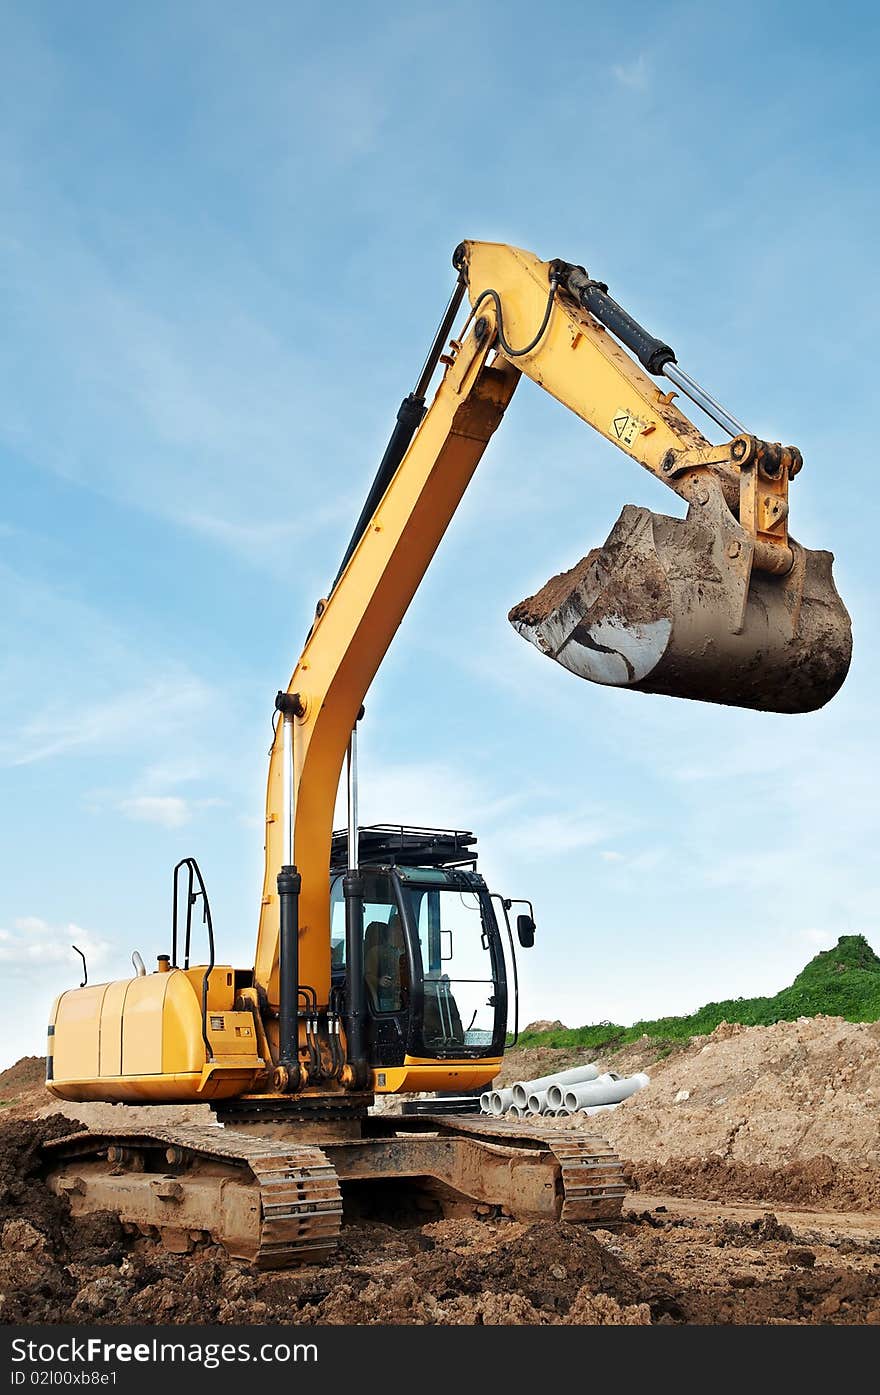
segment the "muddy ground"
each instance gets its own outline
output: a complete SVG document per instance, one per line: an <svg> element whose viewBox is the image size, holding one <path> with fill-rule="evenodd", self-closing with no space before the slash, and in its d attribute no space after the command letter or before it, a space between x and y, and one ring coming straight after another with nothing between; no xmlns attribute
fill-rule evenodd
<svg viewBox="0 0 880 1395"><path fill-rule="evenodd" d="M115 1219L103 1214L74 1222L64 1200L49 1193L40 1180L39 1142L70 1128L62 1115L39 1121L13 1120L0 1127L0 1320L9 1323L57 1323L534 1324L880 1323L880 1218L812 1215L791 1226L783 1214L742 1212L704 1204L689 1215L687 1202L635 1197L623 1225L611 1231L548 1223L529 1225L502 1219L435 1220L404 1226L352 1219L345 1229L333 1264L259 1276L212 1246L188 1256L170 1255L154 1242L126 1234Z"/></svg>
<svg viewBox="0 0 880 1395"><path fill-rule="evenodd" d="M622 1074L647 1067L652 1087L611 1113L583 1122L616 1138L634 1188L620 1226L611 1231L544 1223L529 1226L503 1217L439 1219L415 1212L393 1224L380 1211L348 1216L333 1265L257 1275L212 1246L186 1256L167 1253L154 1241L125 1233L114 1217L96 1216L76 1223L41 1181L40 1141L77 1126L59 1113L41 1083L42 1063L33 1057L0 1076L0 1322L154 1323L677 1324L880 1324L880 1169L877 1165L879 1030L823 1018L771 1028L723 1029L652 1063L649 1043L636 1043L604 1063ZM514 1054L504 1065L508 1080L571 1063L571 1055L542 1051ZM70 1106L69 1115L96 1125L119 1116L112 1106Z"/></svg>

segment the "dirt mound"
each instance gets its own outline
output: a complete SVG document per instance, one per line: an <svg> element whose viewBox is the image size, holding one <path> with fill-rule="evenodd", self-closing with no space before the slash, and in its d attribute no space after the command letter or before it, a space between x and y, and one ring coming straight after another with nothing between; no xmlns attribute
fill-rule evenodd
<svg viewBox="0 0 880 1395"><path fill-rule="evenodd" d="M493 1088L508 1086L519 1080L526 1080L589 1063L595 1063L603 1070L613 1070L622 1077L642 1070L650 1072L657 1059L657 1041L645 1035L611 1053L607 1052L586 1054L583 1048L569 1047L529 1046L506 1050L501 1070ZM670 1051L677 1053L686 1049L687 1041L672 1044Z"/></svg>
<svg viewBox="0 0 880 1395"><path fill-rule="evenodd" d="M66 1200L52 1194L42 1181L43 1161L41 1150L42 1143L72 1131L76 1126L59 1114L39 1121L10 1121L0 1126L0 1322L13 1323L76 1321L70 1316L79 1281L67 1262L75 1262L80 1271L111 1261L118 1263L123 1258L122 1229L115 1217L97 1214L74 1224Z"/></svg>
<svg viewBox="0 0 880 1395"><path fill-rule="evenodd" d="M808 1267L806 1247L793 1244L792 1231L772 1218L752 1228L654 1219L651 1224L631 1224L601 1240L578 1228L456 1221L454 1237L441 1234L445 1222L403 1232L372 1224L346 1229L335 1264L256 1276L213 1250L192 1258L169 1255L144 1242L111 1264L68 1266L78 1288L68 1307L68 1321L174 1323L213 1323L523 1325L792 1322L864 1323L880 1321L880 1285L876 1256L863 1245L844 1255L827 1246L812 1244L813 1267Z"/></svg>
<svg viewBox="0 0 880 1395"><path fill-rule="evenodd" d="M55 1115L38 1123L18 1122L6 1124L2 1129L2 1145L0 1149L0 1230L8 1223L17 1224L21 1218L38 1231L43 1238L57 1247L63 1244L65 1219L67 1212L66 1203L55 1197L45 1188L40 1177L42 1163L41 1146L44 1142L72 1131L71 1123L61 1115Z"/></svg>
<svg viewBox="0 0 880 1395"><path fill-rule="evenodd" d="M0 1120L36 1118L41 1114L47 1116L58 1111L58 1103L45 1087L45 1057L28 1056L20 1059L0 1074Z"/></svg>
<svg viewBox="0 0 880 1395"><path fill-rule="evenodd" d="M110 1130L119 1123L123 1113L128 1126L139 1123L168 1124L188 1122L212 1123L215 1119L209 1105L181 1105L125 1106L96 1102L63 1102L62 1106L68 1118L85 1127L100 1130ZM23 1057L0 1075L0 1117L3 1121L45 1118L57 1113L60 1103L47 1089L45 1083L45 1057Z"/></svg>
<svg viewBox="0 0 880 1395"><path fill-rule="evenodd" d="M828 1155L792 1162L777 1168L743 1163L714 1156L707 1159L679 1159L660 1164L648 1162L629 1162L626 1169L628 1183L648 1192L725 1201L760 1199L764 1202L784 1202L791 1205L849 1210L880 1210L880 1171L837 1164Z"/></svg>
<svg viewBox="0 0 880 1395"><path fill-rule="evenodd" d="M722 1024L709 1036L695 1039L686 1049L648 1067L652 1085L601 1117L601 1129L623 1156L637 1163L663 1166L677 1159L728 1159L749 1168L785 1169L789 1164L824 1158L849 1170L843 1177L841 1197L875 1196L880 1167L880 1023L854 1024L839 1018L816 1017L757 1028ZM852 1178L862 1172L866 1180L860 1188ZM596 1129L596 1120L583 1120L583 1126Z"/></svg>
<svg viewBox="0 0 880 1395"><path fill-rule="evenodd" d="M28 1056L22 1058L0 1073L0 1101L8 1102L20 1096L24 1093L40 1089L44 1086L45 1076L45 1058L36 1056Z"/></svg>
<svg viewBox="0 0 880 1395"><path fill-rule="evenodd" d="M524 1081L566 1069L570 1066L584 1064L585 1058L582 1049L556 1048L539 1046L516 1049L506 1052L501 1069L492 1087L497 1089L512 1085L516 1081Z"/></svg>

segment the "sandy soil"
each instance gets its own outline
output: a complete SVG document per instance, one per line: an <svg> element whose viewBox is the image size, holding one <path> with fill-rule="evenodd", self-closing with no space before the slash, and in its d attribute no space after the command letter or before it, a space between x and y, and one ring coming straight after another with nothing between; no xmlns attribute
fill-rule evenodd
<svg viewBox="0 0 880 1395"><path fill-rule="evenodd" d="M712 1199L762 1199L768 1202L847 1209L880 1209L880 1023L854 1024L828 1016L749 1028L723 1023L711 1034L676 1048L660 1061L652 1060L653 1044L646 1037L597 1063L622 1075L645 1069L652 1084L612 1111L560 1121L559 1127L578 1125L608 1137L627 1162L630 1179L647 1190ZM564 1068L579 1061L576 1052L537 1048L509 1054L504 1066L504 1082Z"/></svg>
<svg viewBox="0 0 880 1395"><path fill-rule="evenodd" d="M602 1118L609 1135L625 1157L661 1165L682 1157L723 1159L751 1166L779 1167L824 1156L854 1169L877 1172L880 1167L880 1023L852 1024L838 1018L820 1017L749 1028L726 1024L659 1063L647 1064L652 1086Z"/></svg>

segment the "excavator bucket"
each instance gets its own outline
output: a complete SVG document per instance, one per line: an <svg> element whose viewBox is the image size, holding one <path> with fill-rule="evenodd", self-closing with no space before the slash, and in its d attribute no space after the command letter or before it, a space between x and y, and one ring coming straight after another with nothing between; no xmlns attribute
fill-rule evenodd
<svg viewBox="0 0 880 1395"><path fill-rule="evenodd" d="M692 505L686 520L627 505L605 543L512 610L508 616L515 629L539 649L578 676L601 684L759 710L792 713L814 711L829 701L843 684L851 661L851 621L832 580L832 553L807 550L792 542L793 566L785 577L759 571L753 565L753 545L730 514L709 526Z"/></svg>

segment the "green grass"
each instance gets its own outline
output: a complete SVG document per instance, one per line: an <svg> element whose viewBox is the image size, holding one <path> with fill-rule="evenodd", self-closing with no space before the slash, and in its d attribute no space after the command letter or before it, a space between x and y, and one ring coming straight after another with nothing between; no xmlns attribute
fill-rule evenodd
<svg viewBox="0 0 880 1395"><path fill-rule="evenodd" d="M636 1022L629 1028L607 1022L582 1027L520 1034L519 1046L547 1046L607 1053L647 1035L655 1039L665 1055L679 1042L713 1031L722 1021L747 1025L765 1025L820 1014L839 1016L853 1022L880 1020L880 961L863 935L842 936L834 948L816 955L790 985L772 997L733 999L707 1004L691 1015Z"/></svg>

